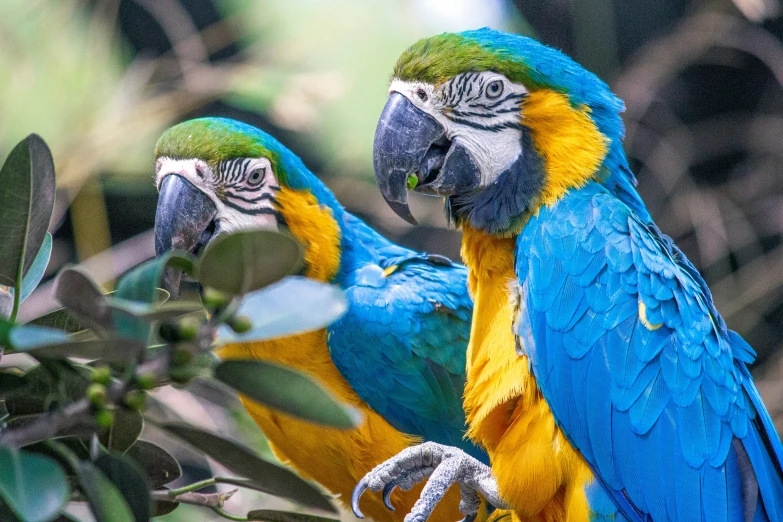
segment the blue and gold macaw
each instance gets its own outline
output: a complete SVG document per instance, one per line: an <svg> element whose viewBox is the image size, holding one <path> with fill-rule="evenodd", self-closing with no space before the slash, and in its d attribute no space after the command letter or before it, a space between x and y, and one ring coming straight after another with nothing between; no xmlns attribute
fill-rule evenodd
<svg viewBox="0 0 783 522"><path fill-rule="evenodd" d="M472 304L466 290L466 269L442 257L415 252L388 241L343 208L329 190L305 166L300 159L272 137L251 126L230 119L208 118L186 121L164 132L156 147L156 181L160 193L156 221L156 249L159 254L174 248L198 253L217 234L243 229L285 229L305 246L305 276L343 287L350 307L346 315L327 329L281 339L230 345L220 350L221 358L270 360L299 369L323 383L337 398L362 410L365 422L356 429L344 430L314 425L243 398L246 409L267 436L276 454L306 476L316 480L347 503L354 485L376 463L423 439L457 446L486 461L486 455L463 438L466 424L461 402L465 378L465 358ZM398 510L394 514L384 508L381 497L371 498L362 506L378 521L401 521L418 497L416 492L388 491L386 500ZM436 517L443 520L459 519L457 491Z"/></svg>
<svg viewBox="0 0 783 522"><path fill-rule="evenodd" d="M466 508L474 504L476 490L523 521L585 521L589 520L742 522L783 521L783 447L746 366L756 357L750 346L726 325L714 305L707 285L681 251L655 226L636 191L622 146L621 103L599 79L562 54L529 38L485 29L430 37L411 46L396 63L388 100L375 135L374 162L379 188L396 212L410 221L406 188L446 197L447 216L463 229L462 250L474 303L465 395L470 437L489 451L491 469L451 447L426 442L379 466L357 485L357 492L397 484L410 486L412 473L431 476L408 521L423 521L443 490L455 482L461 484Z"/></svg>

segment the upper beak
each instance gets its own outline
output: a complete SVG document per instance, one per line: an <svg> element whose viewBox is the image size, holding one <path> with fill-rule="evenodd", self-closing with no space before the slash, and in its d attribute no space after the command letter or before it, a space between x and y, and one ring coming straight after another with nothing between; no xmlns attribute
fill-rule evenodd
<svg viewBox="0 0 783 522"><path fill-rule="evenodd" d="M444 127L432 117L416 107L403 94L392 92L381 115L376 130L373 149L374 170L378 186L385 200L400 217L413 224L418 224L411 213L407 200L408 178L413 173L416 177L415 190L428 194L447 196L476 187L481 178L479 169L468 150L457 141L448 141Z"/></svg>
<svg viewBox="0 0 783 522"><path fill-rule="evenodd" d="M217 213L217 208L214 203L207 195L181 176L174 174L165 175L161 184L155 222L155 254L159 256L170 250L181 250L192 252L205 245L211 238L215 227L210 227ZM164 277L164 286L175 298L178 294L181 272L168 269Z"/></svg>

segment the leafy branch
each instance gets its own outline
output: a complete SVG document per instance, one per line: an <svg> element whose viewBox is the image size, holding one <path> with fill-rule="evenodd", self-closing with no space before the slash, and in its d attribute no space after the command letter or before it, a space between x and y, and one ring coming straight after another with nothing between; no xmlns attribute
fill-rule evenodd
<svg viewBox="0 0 783 522"><path fill-rule="evenodd" d="M320 490L285 468L263 459L255 451L219 435L185 423L157 423L145 417L149 391L169 385L187 387L195 377L220 382L265 405L309 421L339 428L354 428L361 420L354 408L337 402L321 385L295 370L263 361L219 361L212 351L227 343L264 340L323 328L343 314L347 305L339 289L296 276L302 265L302 247L288 235L271 232L241 232L214 240L199 259L176 251L141 264L121 278L114 293L105 294L86 273L67 267L55 278L55 295L63 308L23 325L15 320L20 305L42 278L52 246L46 229L53 204L54 174L48 149L41 139L32 135L15 148L0 171L0 247L0 282L15 299L0 321L0 344L7 354L26 353L38 362L25 373L0 368L0 519L48 522L60 516L70 501L87 501L96 520L144 521L172 510L183 503L205 507L231 520L332 520L307 514L253 511L243 518L224 511L224 503L236 492L202 493L203 488L217 484L229 484L285 498L313 510L336 511ZM166 486L183 477L180 463L164 449L139 437L145 423L155 424L163 434L215 460L235 476L215 477L172 490ZM174 302L161 287L184 276L199 283L198 290ZM25 196L18 205L10 195L19 189Z"/></svg>

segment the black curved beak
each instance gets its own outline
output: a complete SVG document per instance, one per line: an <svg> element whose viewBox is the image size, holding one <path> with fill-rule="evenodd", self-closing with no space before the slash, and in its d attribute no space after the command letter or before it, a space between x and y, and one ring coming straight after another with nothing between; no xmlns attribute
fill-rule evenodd
<svg viewBox="0 0 783 522"><path fill-rule="evenodd" d="M215 231L214 219L217 213L217 207L207 195L181 176L170 173L164 177L160 187L155 224L155 249L158 256L170 250L180 250L196 253L208 243ZM168 269L164 275L164 287L174 297L178 297L181 272Z"/></svg>
<svg viewBox="0 0 783 522"><path fill-rule="evenodd" d="M481 179L479 168L466 148L459 143L449 141L445 134L445 129L432 117L416 107L403 94L392 92L380 117L375 136L373 150L373 162L377 184L385 200L400 217L413 224L418 224L409 210L407 192L409 187L426 194L442 196L449 196L476 187Z"/></svg>

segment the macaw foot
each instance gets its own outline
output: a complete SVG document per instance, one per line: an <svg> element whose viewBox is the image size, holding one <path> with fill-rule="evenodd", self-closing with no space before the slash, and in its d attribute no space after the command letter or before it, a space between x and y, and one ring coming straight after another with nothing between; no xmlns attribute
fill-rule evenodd
<svg viewBox="0 0 783 522"><path fill-rule="evenodd" d="M394 510L390 503L390 497L395 487L399 487L403 490L409 490L424 479L429 478L411 512L405 518L405 522L423 522L427 520L437 504L443 497L451 485L455 483L459 485L462 496L459 509L465 516L464 522L473 522L480 507L482 495L490 504L502 509L508 509L507 505L500 497L497 483L489 467L457 448L430 442L410 447L375 468L362 478L355 488L352 497L352 509L357 518L364 518L358 506L360 498L367 489L377 492L383 490L383 501L389 509Z"/></svg>

